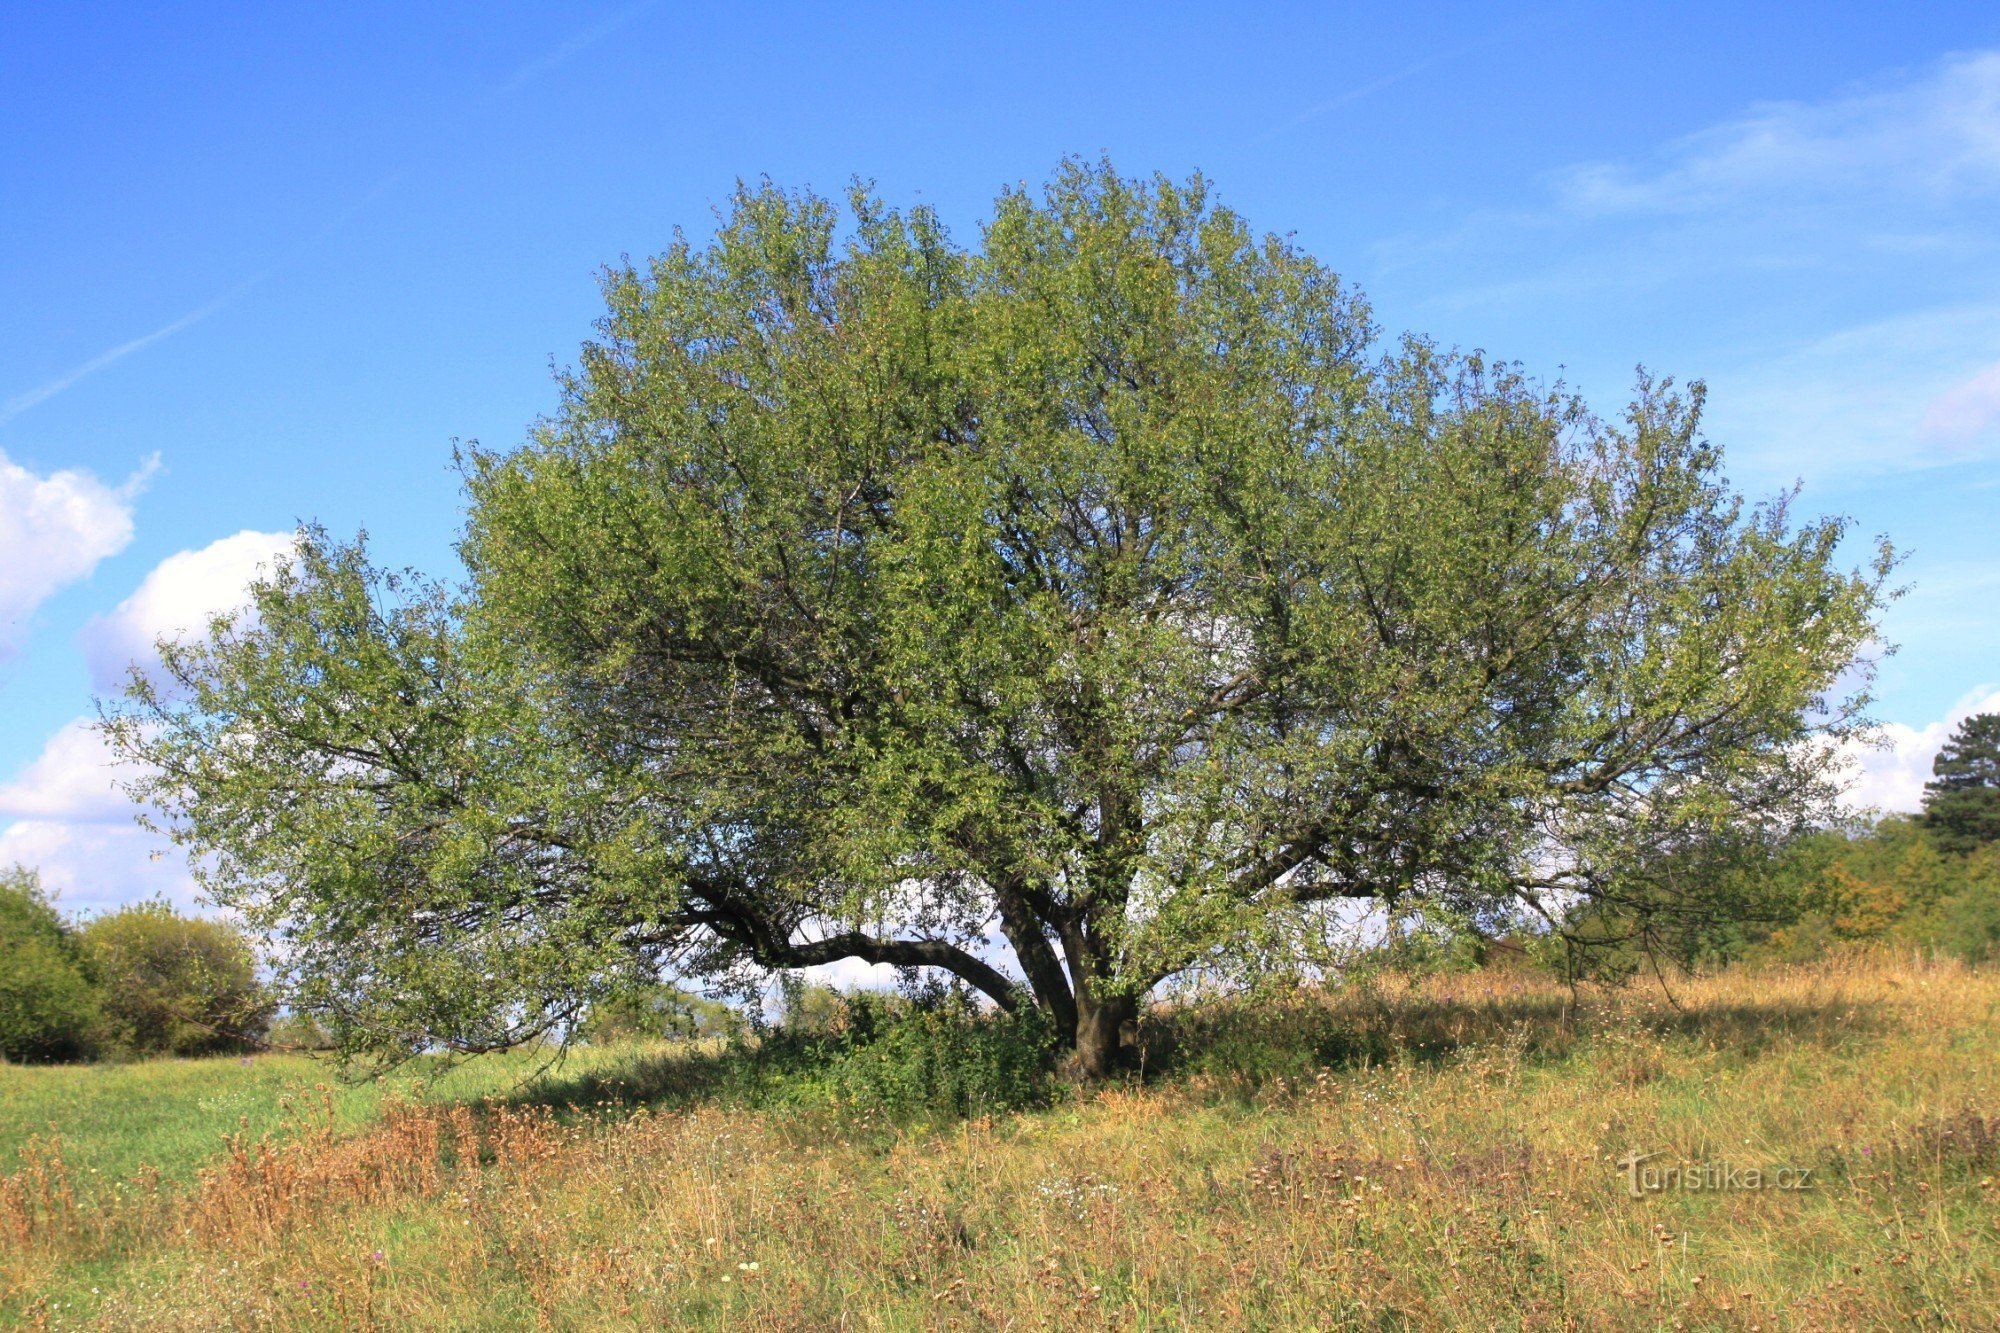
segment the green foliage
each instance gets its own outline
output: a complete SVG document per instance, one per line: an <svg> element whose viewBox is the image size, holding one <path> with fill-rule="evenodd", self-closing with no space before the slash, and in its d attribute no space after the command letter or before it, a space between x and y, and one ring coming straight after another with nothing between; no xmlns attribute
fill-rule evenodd
<svg viewBox="0 0 2000 1333"><path fill-rule="evenodd" d="M636 1038L693 1039L727 1037L737 1034L743 1025L737 1013L726 1004L666 983L653 982L628 986L594 1003L574 1035L597 1046Z"/></svg>
<svg viewBox="0 0 2000 1333"><path fill-rule="evenodd" d="M1968 881L1963 887L1940 902L1933 923L1928 923L1922 934L1926 940L1945 952L1970 962L2000 961L2000 863L1989 857L1979 877Z"/></svg>
<svg viewBox="0 0 2000 1333"><path fill-rule="evenodd" d="M17 866L0 873L0 1058L16 1062L73 1060L87 1057L94 1048L100 1021L98 998L79 940L42 889L36 872Z"/></svg>
<svg viewBox="0 0 2000 1333"><path fill-rule="evenodd" d="M257 977L254 953L240 932L225 922L181 916L163 902L136 904L92 920L82 929L82 943L101 985L105 1044L123 1054L192 1056L253 1048L271 1023L272 1000Z"/></svg>
<svg viewBox="0 0 2000 1333"><path fill-rule="evenodd" d="M1001 1113L1046 1104L1054 1091L1048 1064L1056 1039L1047 1018L1032 1009L1015 1016L981 1009L963 989L932 985L897 996L865 991L843 994L824 987L795 987L788 993L786 1021L760 1039L754 1052L755 1100L766 1104L837 1105L848 1110L874 1110L898 1119L926 1118L939 1120Z"/></svg>
<svg viewBox="0 0 2000 1333"><path fill-rule="evenodd" d="M1952 839L1938 837L1928 818L1889 817L1874 823L1826 832L1802 843L1788 859L1788 870L1800 882L1797 913L1750 951L1796 960L1811 959L1840 944L1887 940L1942 951L1973 962L2000 957L2000 844L1984 844L1969 852L1955 851Z"/></svg>
<svg viewBox="0 0 2000 1333"><path fill-rule="evenodd" d="M338 1043L326 1026L309 1014L293 1011L275 1017L263 1038L263 1044L272 1050L288 1052L323 1052L337 1050Z"/></svg>
<svg viewBox="0 0 2000 1333"><path fill-rule="evenodd" d="M1387 1035L1358 1024L1310 988L1288 992L1222 998L1174 1009L1149 1023L1145 1035L1149 1067L1180 1075L1208 1077L1254 1087L1282 1080L1309 1082L1322 1069L1385 1061L1397 1056L1397 1044Z"/></svg>
<svg viewBox="0 0 2000 1333"><path fill-rule="evenodd" d="M1933 764L1934 779L1925 786L1923 821L1946 851L1966 853L2000 841L2000 713L1976 715L1963 721L1942 747Z"/></svg>
<svg viewBox="0 0 2000 1333"><path fill-rule="evenodd" d="M1809 963L1842 946L1890 941L1943 952L1972 963L2000 957L2000 845L1985 844L1961 853L1924 818L1889 817L1822 828L1769 846L1739 845L1730 855L1682 858L1670 870L1682 879L1685 902L1713 904L1706 913L1659 913L1642 897L1581 903L1565 917L1548 950L1558 970L1572 969L1579 975L1618 979L1648 967L1702 968L1747 958Z"/></svg>
<svg viewBox="0 0 2000 1333"><path fill-rule="evenodd" d="M1644 378L1615 422L1505 364L1377 338L1366 302L1312 257L1217 204L1206 181L1128 180L1102 164L1065 162L1042 194L1010 189L970 248L922 207L899 213L858 187L847 206L767 187L740 190L716 237L607 274L600 334L561 381L561 406L512 451L470 451L463 588L389 576L319 530L204 641L166 647L162 681L140 680L109 732L218 900L283 940L287 983L347 1046L393 1059L436 1045L481 1051L571 1029L633 977L671 973L725 982L847 958L948 972L1013 1012L1040 1011L1090 1075L1109 1073L1140 999L1163 979L1236 960L1340 898L1482 918L1549 894L1641 897L1630 875L1741 824L1775 837L1826 813L1832 749L1861 719L1840 683L1874 633L1890 556L1862 571L1836 564L1842 520L1793 521L1789 496L1754 505L1729 490L1701 425L1703 391ZM1026 986L987 960L986 932L997 920ZM1676 879L1644 885L1653 917L1678 910Z"/></svg>

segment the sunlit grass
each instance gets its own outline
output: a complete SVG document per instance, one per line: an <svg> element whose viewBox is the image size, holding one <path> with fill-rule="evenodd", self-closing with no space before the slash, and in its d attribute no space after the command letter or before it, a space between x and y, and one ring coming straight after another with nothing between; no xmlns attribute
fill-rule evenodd
<svg viewBox="0 0 2000 1333"><path fill-rule="evenodd" d="M283 1135L309 1114L317 1121L330 1106L335 1127L348 1132L375 1121L384 1100L422 1095L439 1102L512 1095L547 1082L536 1076L551 1064L548 1051L526 1050L445 1067L443 1063L418 1058L383 1079L352 1079L330 1058L301 1054L156 1060L123 1064L0 1067L0 1175L16 1168L22 1147L34 1136L59 1135L67 1164L80 1176L124 1177L147 1165L170 1181L184 1181L219 1150L224 1134ZM640 1053L628 1048L607 1052L578 1046L553 1071L572 1080L620 1068Z"/></svg>
<svg viewBox="0 0 2000 1333"><path fill-rule="evenodd" d="M608 1082L587 1078L475 1112L435 1094L423 1107L382 1100L365 1129L300 1126L292 1150L212 1157L195 1182L141 1203L102 1196L35 1214L15 1173L16 1234L0 1231L0 1300L52 1326L971 1328L1463 1327L1686 1328L2000 1328L2000 976L1901 956L1798 970L1744 972L1587 1000L1566 1025L1559 990L1536 978L1484 973L1184 1016L1177 1073L1153 1085L1080 1094L1045 1112L935 1125L892 1124L864 1112L770 1112L693 1102L653 1054L602 1055L610 1079L675 1094L655 1110L603 1107ZM1633 1150L1679 1160L1812 1169L1812 1188L1629 1194L1615 1159ZM217 1090L263 1077L253 1066L215 1065ZM186 1135L218 1131L191 1111Z"/></svg>

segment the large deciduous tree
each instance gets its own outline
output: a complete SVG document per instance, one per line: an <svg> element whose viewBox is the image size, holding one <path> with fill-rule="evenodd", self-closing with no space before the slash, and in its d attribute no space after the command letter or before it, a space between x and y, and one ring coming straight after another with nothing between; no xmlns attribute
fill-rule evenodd
<svg viewBox="0 0 2000 1333"><path fill-rule="evenodd" d="M1617 422L1501 366L1411 340L1383 349L1361 298L1291 242L1254 234L1202 184L1120 179L1108 166L1068 163L1044 193L1006 192L974 248L956 245L929 211L894 212L857 188L849 210L768 187L742 191L712 242L608 273L601 333L562 380L561 406L512 451L468 450L463 586L392 579L319 531L203 642L175 647L108 724L218 897L277 934L300 997L356 1044L486 1048L562 1025L595 997L664 967L691 976L856 960L949 971L1006 1007L1043 1007L1091 1077L1115 1067L1121 1026L1149 989L1331 899L1541 911L1565 894L1611 893L1631 867L1728 828L1792 826L1828 799L1829 748L1859 725L1861 700L1837 688L1871 636L1888 557L1859 572L1838 564L1839 520L1793 521L1786 497L1746 506L1699 431L1701 394L1645 379Z"/></svg>

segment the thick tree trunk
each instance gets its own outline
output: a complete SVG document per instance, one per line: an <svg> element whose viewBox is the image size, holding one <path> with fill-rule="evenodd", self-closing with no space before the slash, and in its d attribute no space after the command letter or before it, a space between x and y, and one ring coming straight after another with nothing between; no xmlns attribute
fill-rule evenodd
<svg viewBox="0 0 2000 1333"><path fill-rule="evenodd" d="M1094 1082L1109 1078L1122 1067L1125 1057L1124 1037L1127 1027L1137 1017L1137 1003L1132 997L1122 995L1100 999L1079 994L1074 1050L1070 1058L1074 1076L1081 1081Z"/></svg>

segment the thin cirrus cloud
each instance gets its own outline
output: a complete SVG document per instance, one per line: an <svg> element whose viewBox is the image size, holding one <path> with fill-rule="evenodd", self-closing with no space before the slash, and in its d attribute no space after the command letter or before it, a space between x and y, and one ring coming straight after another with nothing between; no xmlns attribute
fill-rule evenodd
<svg viewBox="0 0 2000 1333"><path fill-rule="evenodd" d="M1921 430L1926 438L1961 447L1973 445L2000 433L2000 362L1989 366L1938 395L1927 407L1921 422Z"/></svg>
<svg viewBox="0 0 2000 1333"><path fill-rule="evenodd" d="M151 331L122 343L39 385L0 402L0 424L5 424L21 414L56 396L84 379L200 322L224 307L262 280L267 275L260 273L230 289L222 295Z"/></svg>
<svg viewBox="0 0 2000 1333"><path fill-rule="evenodd" d="M156 456L120 485L113 486L78 468L40 475L0 454L0 662L18 654L27 638L33 612L56 591L89 576L103 560L123 550L133 538L133 503L158 465Z"/></svg>
<svg viewBox="0 0 2000 1333"><path fill-rule="evenodd" d="M1539 204L1512 212L1482 211L1445 235L1397 239L1380 250L1388 266L1463 274L1431 303L1483 324L1527 318L1538 328L1621 310L1615 328L1646 327L1659 352L1698 366L1712 387L1709 423L1745 479L1759 486L1808 475L1821 482L1987 461L2000 455L2000 51L1956 55L1924 71L1819 101L1763 104L1629 161L1580 163L1550 174Z"/></svg>
<svg viewBox="0 0 2000 1333"><path fill-rule="evenodd" d="M1781 481L1805 474L1820 480L1932 468L1985 460L2000 453L2000 367L1972 369L2000 349L2000 299L1918 309L1800 341L1765 357L1737 359L1708 377L1713 390L1711 423L1722 437L1751 446L1742 453L1760 472Z"/></svg>
<svg viewBox="0 0 2000 1333"><path fill-rule="evenodd" d="M0 426L36 407L104 369L196 325L237 301L350 223L378 199L389 193L416 169L412 166L390 173L365 190L294 244L276 261L241 280L213 298L161 326L111 348L38 385L0 401ZM610 37L640 15L654 8L657 0L643 0L570 37L523 66L495 89L465 104L475 113L520 91L584 51Z"/></svg>
<svg viewBox="0 0 2000 1333"><path fill-rule="evenodd" d="M1828 202L1876 201L1915 211L1956 199L1991 196L2000 190L2000 51L1949 58L1926 78L1817 103L1776 102L1669 144L1654 165L1584 164L1558 174L1556 195L1565 211L1588 216L1642 213L1694 214L1793 206L1820 209Z"/></svg>

